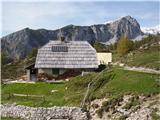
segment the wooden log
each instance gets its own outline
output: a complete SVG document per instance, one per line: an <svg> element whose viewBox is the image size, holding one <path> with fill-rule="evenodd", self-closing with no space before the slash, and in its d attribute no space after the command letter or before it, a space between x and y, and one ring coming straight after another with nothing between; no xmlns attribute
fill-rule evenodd
<svg viewBox="0 0 160 120"><path fill-rule="evenodd" d="M35 95L23 94L18 94L14 93L11 95L15 96L26 97L34 97L43 98L45 96L41 95Z"/></svg>

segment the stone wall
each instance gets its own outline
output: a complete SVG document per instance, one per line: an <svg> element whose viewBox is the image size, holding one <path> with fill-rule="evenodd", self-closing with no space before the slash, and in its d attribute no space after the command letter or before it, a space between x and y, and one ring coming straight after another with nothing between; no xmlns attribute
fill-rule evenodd
<svg viewBox="0 0 160 120"><path fill-rule="evenodd" d="M48 108L40 107L37 108L24 106L22 105L8 104L4 104L6 105L1 105L1 115L2 117L6 117L21 118L27 120L51 120L58 119L63 120L61 119L68 120L88 120L87 113L80 108L76 107L52 107Z"/></svg>

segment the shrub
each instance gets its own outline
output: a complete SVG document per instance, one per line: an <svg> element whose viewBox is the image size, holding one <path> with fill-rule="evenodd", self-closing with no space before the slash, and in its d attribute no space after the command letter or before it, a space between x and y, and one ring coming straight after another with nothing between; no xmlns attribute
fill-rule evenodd
<svg viewBox="0 0 160 120"><path fill-rule="evenodd" d="M103 114L103 109L101 108L97 110L96 111L96 112L99 118L102 118Z"/></svg>
<svg viewBox="0 0 160 120"><path fill-rule="evenodd" d="M119 117L119 120L127 120L125 119L129 116L125 115L123 115Z"/></svg>
<svg viewBox="0 0 160 120"><path fill-rule="evenodd" d="M160 120L160 117L154 110L151 114L152 120Z"/></svg>
<svg viewBox="0 0 160 120"><path fill-rule="evenodd" d="M100 106L97 104L92 104L93 109L94 108L98 108Z"/></svg>
<svg viewBox="0 0 160 120"><path fill-rule="evenodd" d="M113 98L112 99L108 101L104 101L102 104L102 109L107 112L111 109L114 110L116 105L120 105L119 104L123 99L123 97L119 96L121 97Z"/></svg>
<svg viewBox="0 0 160 120"><path fill-rule="evenodd" d="M129 100L129 101L123 108L127 110L131 109L132 106L135 106L140 104L139 99L139 97L135 96L133 97Z"/></svg>

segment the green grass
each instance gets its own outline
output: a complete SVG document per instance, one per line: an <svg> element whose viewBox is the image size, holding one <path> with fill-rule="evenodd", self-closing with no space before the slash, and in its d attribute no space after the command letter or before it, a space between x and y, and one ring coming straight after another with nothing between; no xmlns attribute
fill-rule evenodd
<svg viewBox="0 0 160 120"><path fill-rule="evenodd" d="M160 89L159 76L155 74L144 73L132 71L124 70L121 68L115 67L109 70L104 70L103 72L99 73L94 73L83 76L79 76L71 78L70 81L63 84L50 84L42 82L38 82L35 84L24 84L20 83L14 84L2 85L2 103L11 103L15 102L18 104L33 106L43 106L47 107L56 105L57 106L61 106L65 105L72 106L80 106L80 102L82 101L88 86L89 82L93 80L93 82L91 85L89 93L87 100L93 100L93 99L105 97L114 98L121 96L125 94L136 94L134 95L142 94L146 95L160 92ZM45 103L42 99L29 97L30 98L22 97L14 97L8 98L8 93L28 94L39 95L44 95L45 97ZM60 90L57 92L53 93L49 92L52 90Z"/></svg>
<svg viewBox="0 0 160 120"><path fill-rule="evenodd" d="M143 67L154 69L159 70L160 68L160 57L159 46L155 46L153 47L154 46L150 47L147 49L132 51L133 54L128 54L127 56L120 58L119 58L117 54L114 54L113 56L113 60L114 62L119 61L120 61L130 66Z"/></svg>
<svg viewBox="0 0 160 120"><path fill-rule="evenodd" d="M153 111L151 114L152 120L160 120L160 116L155 112Z"/></svg>
<svg viewBox="0 0 160 120"><path fill-rule="evenodd" d="M6 117L2 117L1 120L23 120L19 118L14 118Z"/></svg>
<svg viewBox="0 0 160 120"><path fill-rule="evenodd" d="M16 102L17 104L21 104L31 106L55 106L53 105L60 106L65 105L64 95L65 91L64 84L49 84L41 82L39 82L35 84L25 84L25 83L2 85L2 103L11 103ZM45 96L45 100L41 99L43 98L28 97L12 96L10 99L8 93L12 94L13 93L21 94L38 95L43 95ZM51 93L51 90L58 90L57 92L53 93Z"/></svg>
<svg viewBox="0 0 160 120"><path fill-rule="evenodd" d="M129 64L127 65L134 66L141 66L149 68L156 69L158 70L160 67L160 61L159 61L160 59L159 46L155 46L157 47L152 47L146 50L135 52L135 55L131 56L129 56L126 62Z"/></svg>
<svg viewBox="0 0 160 120"><path fill-rule="evenodd" d="M67 96L69 101L70 100L72 104L74 103L78 103L83 100L84 94L87 88L87 84L92 80L95 79L93 84L92 84L90 92L89 99L92 100L96 98L101 98L106 96L111 98L118 97L125 94L142 94L146 95L154 93L159 93L160 91L159 83L157 81L159 76L155 74L151 74L138 72L132 71L124 70L120 68L113 68L113 69L109 71L105 71L100 74L98 78L96 78L97 74L96 73L82 77L76 77L71 80L73 82L69 82L68 81L67 86L70 86L67 92L68 96Z"/></svg>
<svg viewBox="0 0 160 120"><path fill-rule="evenodd" d="M132 92L130 93L148 94L156 92L158 92L160 89L159 85L157 88L156 85L158 84L155 80L159 79L158 78L158 75L144 73L138 72L133 71L123 70L120 68L114 70L115 75L114 79L107 84L103 89L108 92L114 94L128 93Z"/></svg>

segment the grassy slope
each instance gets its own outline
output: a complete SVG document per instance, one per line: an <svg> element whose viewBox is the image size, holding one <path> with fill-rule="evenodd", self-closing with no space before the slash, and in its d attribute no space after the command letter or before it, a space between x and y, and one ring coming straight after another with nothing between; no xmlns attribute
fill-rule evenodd
<svg viewBox="0 0 160 120"><path fill-rule="evenodd" d="M83 76L78 76L73 78L68 82L64 84L50 84L39 82L41 83L31 84L17 84L3 85L2 88L2 102L15 102L19 104L22 104L32 106L53 106L55 105L60 106L64 105L75 106L79 106L81 101L83 98L87 88L88 83L92 80L94 81L91 87L90 93L89 95L89 99L101 98L106 96L109 97L118 97L119 95L123 95L128 93L139 94L149 94L156 93L160 92L160 89L158 81L158 75L145 73L136 72L124 70L120 68L113 68L112 70L106 71L99 73L94 73L81 77ZM12 99L7 99L7 93L17 93L28 94L41 95L45 95L47 101L43 102L43 100L42 100L34 98L16 97L10 98ZM53 89L60 90L56 93L51 93L49 92Z"/></svg>
<svg viewBox="0 0 160 120"><path fill-rule="evenodd" d="M6 64L1 66L1 75L2 79L16 79L21 76L26 74L25 69L24 70L25 65L27 65L31 63L34 63L35 59L35 57L29 59L28 58L24 59L14 62L11 63L7 65Z"/></svg>
<svg viewBox="0 0 160 120"><path fill-rule="evenodd" d="M2 76L2 79L15 79L20 76L23 75L24 75L25 71L24 73L24 68L23 67L20 63L16 62L14 63L13 63L9 65L2 65L2 74L1 72Z"/></svg>
<svg viewBox="0 0 160 120"><path fill-rule="evenodd" d="M135 55L131 56L129 56L127 60L128 65L133 66L143 66L149 68L156 69L158 70L160 66L160 60L159 62L160 58L159 47L157 46L153 47L150 47L150 48L146 50L140 51L135 52Z"/></svg>
<svg viewBox="0 0 160 120"><path fill-rule="evenodd" d="M118 54L114 54L113 56L113 60L114 62L118 61L122 61L121 62L126 64L130 66L143 67L154 69L155 69L159 70L160 68L160 57L159 46L153 46L151 47L147 48L149 49L137 50L131 52L134 54L129 54L126 56L120 59L117 55Z"/></svg>
<svg viewBox="0 0 160 120"><path fill-rule="evenodd" d="M158 75L144 73L136 72L131 71L123 70L120 68L113 68L113 70L109 72L105 71L100 75L99 79L96 79L94 83L91 88L91 92L90 99L101 98L106 96L109 97L118 97L119 95L123 95L128 93L139 94L147 94L156 93L160 91L159 83L157 82L158 78ZM80 79L80 77L74 78L73 78L72 82L67 83L69 87L70 86L71 86L68 92L68 99L74 103L79 103L83 96L84 96L84 92L86 91L87 85L86 83L89 83L90 80L95 78L96 74L95 74L91 76L81 77L84 79ZM70 94L75 95L73 94L77 94L77 96L70 96ZM110 76L111 74L111 78L110 78L106 76ZM78 95L77 93L82 93ZM98 84L101 83L103 84Z"/></svg>
<svg viewBox="0 0 160 120"><path fill-rule="evenodd" d="M156 70L160 69L160 60L159 62L160 58L159 47L157 46L153 47L151 47L148 49L140 51L135 51L135 55L132 55L131 57L131 55L127 57L127 59L126 63L131 66L139 66L137 67L142 66L147 68L158 69Z"/></svg>
<svg viewBox="0 0 160 120"><path fill-rule="evenodd" d="M160 68L160 51L159 53L160 47L159 45L160 35L149 35L148 37L144 38L140 41L134 41L133 48L133 50L129 53L123 57L118 56L116 52L116 48L112 50L113 54L113 61L116 62L121 62L126 64L130 66L143 67L159 70Z"/></svg>

